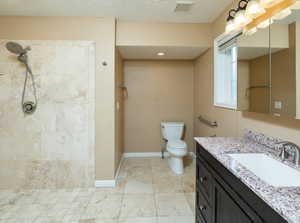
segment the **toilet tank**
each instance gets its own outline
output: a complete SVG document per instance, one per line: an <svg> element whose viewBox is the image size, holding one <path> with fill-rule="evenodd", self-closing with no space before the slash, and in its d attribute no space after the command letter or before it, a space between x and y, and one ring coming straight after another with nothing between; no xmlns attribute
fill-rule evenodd
<svg viewBox="0 0 300 223"><path fill-rule="evenodd" d="M182 122L162 122L161 125L161 129L163 138L167 140L172 140L181 139L181 138L183 135L184 127L184 123Z"/></svg>

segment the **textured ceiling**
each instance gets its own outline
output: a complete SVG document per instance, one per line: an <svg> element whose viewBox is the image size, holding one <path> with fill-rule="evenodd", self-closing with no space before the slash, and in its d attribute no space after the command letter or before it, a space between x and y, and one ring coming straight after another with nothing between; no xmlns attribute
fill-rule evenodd
<svg viewBox="0 0 300 223"><path fill-rule="evenodd" d="M194 0L194 4L189 12L174 12L176 4L176 0L0 0L0 15L40 16L113 16L123 20L146 21L177 22L211 22L230 4L231 0Z"/></svg>

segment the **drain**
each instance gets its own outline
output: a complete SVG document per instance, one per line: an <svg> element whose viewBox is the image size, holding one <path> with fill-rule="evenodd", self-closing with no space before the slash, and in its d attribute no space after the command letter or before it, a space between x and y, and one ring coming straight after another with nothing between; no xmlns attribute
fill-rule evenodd
<svg viewBox="0 0 300 223"><path fill-rule="evenodd" d="M36 108L37 107L35 103L31 101L27 101L29 102L25 102L23 105L23 112L26 114L33 114L35 112Z"/></svg>

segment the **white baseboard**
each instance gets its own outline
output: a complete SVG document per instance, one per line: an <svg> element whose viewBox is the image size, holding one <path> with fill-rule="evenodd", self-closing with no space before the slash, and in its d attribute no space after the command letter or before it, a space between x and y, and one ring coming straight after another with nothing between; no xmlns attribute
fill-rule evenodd
<svg viewBox="0 0 300 223"><path fill-rule="evenodd" d="M141 153L125 153L123 154L124 158L142 158L157 157L161 157L161 152L145 152ZM169 156L168 152L165 152L164 154L165 156Z"/></svg>
<svg viewBox="0 0 300 223"><path fill-rule="evenodd" d="M157 157L161 157L161 152L147 152L143 153L124 153L123 156L125 158L142 158ZM190 152L188 153L191 157L196 158L196 156L194 152ZM169 156L169 153L168 152L164 152L164 156L167 157Z"/></svg>
<svg viewBox="0 0 300 223"><path fill-rule="evenodd" d="M117 180L119 176L121 168L123 164L124 159L124 155L122 153L121 159L119 163L119 165L117 171L115 175L115 180Z"/></svg>
<svg viewBox="0 0 300 223"><path fill-rule="evenodd" d="M123 153L123 155L120 161L119 166L116 173L115 178L114 180L96 180L95 183L95 187L101 188L102 187L115 187L117 182L118 177L123 163L124 162L124 158L144 158L157 157L161 157L161 152L146 152L144 153ZM189 152L188 154L194 159L196 158L196 156L194 152ZM166 152L164 154L165 157L168 157L170 153Z"/></svg>
<svg viewBox="0 0 300 223"><path fill-rule="evenodd" d="M116 185L116 181L115 179L113 180L96 180L95 183L95 187L99 188L102 187L115 187Z"/></svg>
<svg viewBox="0 0 300 223"><path fill-rule="evenodd" d="M118 177L121 169L122 164L123 164L124 157L123 155L119 163L119 165L117 171L115 175L115 179L113 180L96 180L95 183L95 187L99 188L104 187L115 187L117 182Z"/></svg>

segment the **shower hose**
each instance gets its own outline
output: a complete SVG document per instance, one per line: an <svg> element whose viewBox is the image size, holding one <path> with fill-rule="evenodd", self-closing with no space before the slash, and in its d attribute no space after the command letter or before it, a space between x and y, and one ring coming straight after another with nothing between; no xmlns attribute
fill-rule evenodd
<svg viewBox="0 0 300 223"><path fill-rule="evenodd" d="M24 85L22 95L22 106L24 113L30 113L31 111L34 112L37 106L38 101L37 98L37 93L35 83L34 76L30 67L27 63L25 63L26 69ZM34 104L25 104L26 87L27 87L28 78L29 74L32 82L33 93L34 95L34 100L35 100ZM26 107L29 106L31 107Z"/></svg>

